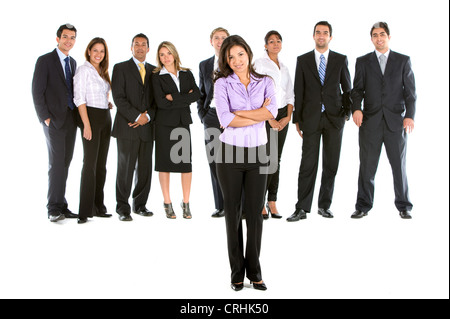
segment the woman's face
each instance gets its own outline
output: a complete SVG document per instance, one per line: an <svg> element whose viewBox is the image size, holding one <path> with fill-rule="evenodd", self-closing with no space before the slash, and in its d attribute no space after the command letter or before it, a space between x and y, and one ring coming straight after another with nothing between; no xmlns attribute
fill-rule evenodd
<svg viewBox="0 0 450 319"><path fill-rule="evenodd" d="M103 60L105 56L105 48L103 44L99 43L96 43L89 51L90 63L93 65L100 65L100 64Z"/></svg>
<svg viewBox="0 0 450 319"><path fill-rule="evenodd" d="M268 42L265 46L265 47L269 54L279 54L282 48L282 42L277 35L273 35L269 37Z"/></svg>
<svg viewBox="0 0 450 319"><path fill-rule="evenodd" d="M162 47L159 51L159 58L161 62L161 64L165 66L167 68L173 66L174 62L174 58L172 54L166 47Z"/></svg>
<svg viewBox="0 0 450 319"><path fill-rule="evenodd" d="M228 55L227 60L228 64L233 71L237 74L248 74L249 70L249 57L246 51L243 47L236 45L231 48Z"/></svg>

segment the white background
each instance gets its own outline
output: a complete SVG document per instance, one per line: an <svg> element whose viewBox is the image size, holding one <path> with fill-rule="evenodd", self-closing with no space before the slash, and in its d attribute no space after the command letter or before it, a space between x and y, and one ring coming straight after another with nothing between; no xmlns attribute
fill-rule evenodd
<svg viewBox="0 0 450 319"><path fill-rule="evenodd" d="M448 111L448 0L374 2L370 1L234 1L82 1L73 2L51 1L17 1L2 5L0 24L1 39L0 80L2 119L1 131L0 298L449 298ZM265 33L275 28L284 36L282 56L293 78L297 56L313 49L313 27L319 20L328 20L333 26L331 49L347 55L353 80L355 58L374 50L369 35L371 25L379 20L389 22L392 37L391 49L411 56L418 94L415 128L408 141L407 166L411 198L414 204L412 221L401 220L395 207L391 168L383 150L376 179L375 206L363 220L350 220L356 198L359 163L358 130L351 120L345 127L340 167L336 182L333 206L334 219L324 219L315 212L321 171L318 175L313 210L304 221L289 224L285 220L294 210L301 153L301 139L291 125L282 159L278 207L284 219L265 221L261 258L263 277L270 290L262 292L248 288L236 294L229 287L230 272L228 263L224 219L211 219L214 204L203 140L203 128L196 114L196 105L192 103L193 179L191 205L193 220L183 220L179 206L181 199L180 176L172 175L171 193L178 219L166 220L158 175L154 174L148 208L156 214L150 218L135 216L132 223L121 223L114 212L115 206L116 141L112 138L105 191L107 208L115 215L110 219L94 219L82 226L70 219L53 225L47 220L46 205L48 160L44 134L36 116L31 95L31 82L36 58L56 48L56 29L67 21L78 28L77 42L71 53L80 66L84 61L84 49L93 37L102 36L109 44L111 65L131 58L130 46L133 35L142 32L150 37L149 62L155 64L156 46L165 39L173 42L178 49L184 66L191 68L197 79L199 62L214 55L209 40L210 31L219 26L244 37L253 49L255 57L262 56ZM77 214L82 153L79 133L68 182L67 197L71 210Z"/></svg>

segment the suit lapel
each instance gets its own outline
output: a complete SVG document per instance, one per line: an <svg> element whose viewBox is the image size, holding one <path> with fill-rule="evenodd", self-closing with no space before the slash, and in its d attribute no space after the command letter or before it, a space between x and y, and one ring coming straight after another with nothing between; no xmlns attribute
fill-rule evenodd
<svg viewBox="0 0 450 319"><path fill-rule="evenodd" d="M375 52L373 52L370 58L370 65L372 69L379 77L383 77L383 75L381 71L381 69L377 56Z"/></svg>
<svg viewBox="0 0 450 319"><path fill-rule="evenodd" d="M58 73L63 81L66 83L65 78L64 71L62 67L61 60L60 62L59 56L56 50L56 48L53 52L54 60L54 62L56 70L58 70Z"/></svg>
<svg viewBox="0 0 450 319"><path fill-rule="evenodd" d="M386 65L384 76L388 76L389 74L392 70L394 66L396 58L396 53L391 50L389 54L388 59Z"/></svg>
<svg viewBox="0 0 450 319"><path fill-rule="evenodd" d="M314 51L313 51L308 55L307 60L307 64L309 65L310 69L310 70L317 80L320 82L320 79L318 71L318 66L316 62L315 57Z"/></svg>
<svg viewBox="0 0 450 319"><path fill-rule="evenodd" d="M336 56L334 52L330 50L327 63L325 77L324 82L324 86L326 85L329 78L333 72L334 68L337 66L336 61Z"/></svg>
<svg viewBox="0 0 450 319"><path fill-rule="evenodd" d="M213 82L214 74L214 62L215 58L214 56L207 61L206 68L206 75L210 74L210 78L208 78L208 81L211 83ZM211 95L212 97L214 86L211 84L210 87L210 91L209 89L208 95Z"/></svg>
<svg viewBox="0 0 450 319"><path fill-rule="evenodd" d="M131 73L141 85L144 85L142 81L142 79L137 66L132 57L129 61L128 65ZM147 77L147 74L146 75Z"/></svg>

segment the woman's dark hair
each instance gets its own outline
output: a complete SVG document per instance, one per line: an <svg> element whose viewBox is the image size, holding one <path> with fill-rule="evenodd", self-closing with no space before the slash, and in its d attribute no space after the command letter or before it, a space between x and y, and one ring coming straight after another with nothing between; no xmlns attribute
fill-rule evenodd
<svg viewBox="0 0 450 319"><path fill-rule="evenodd" d="M92 39L90 43L88 45L85 52L85 57L88 62L90 62L90 58L89 51L91 51L94 45L99 44L99 43L103 45L105 50L105 55L103 60L101 61L100 66L100 76L111 85L111 82L108 69L109 67L109 55L108 48L106 42L103 38L95 37L97 38Z"/></svg>
<svg viewBox="0 0 450 319"><path fill-rule="evenodd" d="M228 59L231 48L235 46L239 46L243 48L246 52L249 58L249 72L251 76L258 78L262 78L266 77L256 72L253 63L253 55L252 51L250 47L242 37L238 35L232 35L224 40L220 51L219 58L219 69L215 73L214 82L221 78L225 78L233 74L234 72L231 68L228 63Z"/></svg>
<svg viewBox="0 0 450 319"><path fill-rule="evenodd" d="M282 37L278 31L277 31L271 30L273 31L270 31L266 34L265 39L265 43L267 46L270 37L273 35L277 36L281 41L283 41Z"/></svg>

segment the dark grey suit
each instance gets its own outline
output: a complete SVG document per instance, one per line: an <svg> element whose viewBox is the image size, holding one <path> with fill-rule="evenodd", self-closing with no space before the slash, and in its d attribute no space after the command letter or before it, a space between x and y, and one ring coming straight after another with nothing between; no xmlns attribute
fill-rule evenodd
<svg viewBox="0 0 450 319"><path fill-rule="evenodd" d="M295 96L295 109L293 117L293 122L298 124L303 133L302 158L298 180L298 201L295 207L309 212L311 208L318 166L321 139L323 136L323 170L318 204L319 208L329 209L332 201L335 178L338 169L343 131L346 118L350 115L351 99L350 101L351 83L347 56L331 51L329 53L324 84L322 85L320 79L314 51L298 56L294 86ZM326 107L322 113L322 105Z"/></svg>
<svg viewBox="0 0 450 319"><path fill-rule="evenodd" d="M214 86L213 82L214 62L215 56L201 62L199 66L199 87L201 96L197 103L198 113L200 119L204 125L205 130L212 129L221 130L220 125L215 108L209 108L214 95ZM221 211L224 207L222 191L217 177L216 164L214 161L210 160L209 164L210 168L211 181L212 183L215 202L215 208ZM212 149L208 146L213 140L213 136L209 134L205 136L206 153L209 154L208 158L214 158L211 152Z"/></svg>
<svg viewBox="0 0 450 319"><path fill-rule="evenodd" d="M153 121L155 117L155 109L151 76L155 66L146 63L146 74L144 84L134 59L114 65L112 77L112 92L114 101L117 107L117 111L111 135L117 139L118 155L118 163L116 185L116 196L117 204L116 211L121 215L129 215L131 210L128 200L130 196L133 179L136 170L135 187L132 195L133 201L133 210L137 211L146 206L151 186L153 142ZM136 128L129 127L128 123L134 123L140 114L145 112L150 116L151 122Z"/></svg>
<svg viewBox="0 0 450 319"><path fill-rule="evenodd" d="M68 99L73 98L73 94L66 83L64 71L56 49L54 51L42 56L37 60L34 74L32 82L32 94L35 107L39 120L42 124L47 143L49 156L48 189L48 214L56 216L67 211L67 202L65 198L65 191L69 168L73 155L76 137L76 126L75 122L77 109L71 110L68 105ZM70 65L72 76L76 73L76 61L70 57ZM50 124L48 128L44 121L50 118Z"/></svg>
<svg viewBox="0 0 450 319"><path fill-rule="evenodd" d="M409 57L390 50L384 75L383 76L375 51L357 59L354 86L352 93L353 105L353 112L360 109L363 113L363 121L359 131L360 159L360 166L356 209L363 212L367 212L373 207L374 181L383 142L393 171L395 198L395 205L399 211L409 211L413 206L409 199L406 171L406 152L407 136L403 126L404 117L414 119L416 106L415 78L411 66L411 62ZM364 107L361 106L364 99Z"/></svg>

